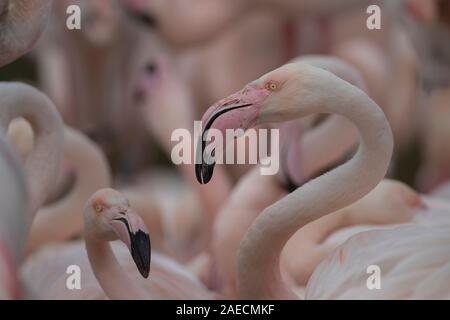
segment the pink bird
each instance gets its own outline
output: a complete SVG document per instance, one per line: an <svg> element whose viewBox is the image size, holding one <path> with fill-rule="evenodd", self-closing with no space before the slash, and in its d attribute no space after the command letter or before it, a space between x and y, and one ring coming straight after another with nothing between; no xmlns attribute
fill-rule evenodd
<svg viewBox="0 0 450 320"><path fill-rule="evenodd" d="M6 0L0 2L0 66L13 62L14 60L28 52L33 46L40 36L47 22L51 9L52 0Z"/></svg>
<svg viewBox="0 0 450 320"><path fill-rule="evenodd" d="M42 207L38 211L32 224L26 249L28 254L33 251L49 243L67 240L80 235L82 230L83 222L80 212L88 198L98 189L111 186L112 179L108 163L103 153L98 147L79 131L65 126L64 135L64 158L72 164L75 172L75 182L68 194L64 195L62 199Z"/></svg>
<svg viewBox="0 0 450 320"><path fill-rule="evenodd" d="M124 7L129 14L136 20L149 28L157 30L171 45L176 47L187 46L192 46L210 40L227 26L231 24L239 18L248 6L245 1L202 0L176 1L172 0L160 1L136 0L124 0Z"/></svg>
<svg viewBox="0 0 450 320"><path fill-rule="evenodd" d="M264 9L268 9L287 16L310 16L327 15L346 12L350 9L365 8L374 1L347 0L338 2L330 0L301 1L257 0L197 0L181 1L167 0L163 1L137 0L125 0L125 7L135 19L149 27L158 31L173 46L197 45L202 42L206 42L241 19L249 13Z"/></svg>
<svg viewBox="0 0 450 320"><path fill-rule="evenodd" d="M245 128L262 123L284 121L318 112L336 113L348 118L358 129L361 139L359 149L352 159L335 169L310 181L288 195L263 210L250 227L240 245L237 257L237 291L240 298L264 299L273 298L295 298L296 296L283 281L279 268L281 250L296 231L307 224L355 202L371 191L381 180L387 171L393 148L392 132L382 111L371 99L360 90L326 71L304 63L298 62L286 65L265 75L249 84L242 90L220 101L209 109L204 116L206 129ZM376 264L389 271L395 261L395 272L388 273L388 290L365 295L369 297L398 298L410 298L427 296L443 298L448 295L448 288L441 279L447 278L449 256L445 253L450 239L448 229L443 221L448 223L450 216L431 211L433 218L426 219L429 223L411 224L391 229L363 233L351 238L315 269L306 289L306 298L332 297L351 298L361 297L364 289L367 294L366 281L366 267L361 268L361 261L366 265ZM198 166L199 181L207 182L212 172L206 163ZM399 239L401 250L392 246L394 239ZM419 243L425 248L431 246L436 250L417 250ZM401 279L397 278L400 271L408 273ZM428 271L432 265L437 275ZM432 285L432 290L422 290L428 285Z"/></svg>
<svg viewBox="0 0 450 320"><path fill-rule="evenodd" d="M11 180L11 191L15 191L17 195L10 195L11 204L4 204L11 207L9 214L16 213L18 218L9 219L9 223L0 225L2 237L1 241L3 250L2 257L3 263L7 262L11 270L16 270L22 261L23 247L36 211L44 202L51 184L56 178L61 159L63 138L62 131L62 122L52 102L44 95L30 86L18 83L0 83L0 130L5 134L9 124L15 117L22 117L31 123L35 136L33 151L25 161L23 167L26 177L26 189L20 191ZM24 203L19 207L15 208L16 199L21 199ZM10 166L14 163L15 159L10 157ZM18 171L10 171L12 175ZM18 208L25 212L17 212ZM10 267L12 260L16 262ZM20 197L27 196L27 200ZM19 292L15 286L15 293ZM29 193L24 193L27 188ZM7 260L6 255L11 257Z"/></svg>
<svg viewBox="0 0 450 320"><path fill-rule="evenodd" d="M389 4L401 19L399 19L410 38L416 50L419 60L419 68L424 87L429 90L438 87L447 87L450 83L450 47L447 40L450 35L450 7L447 1L437 0L407 0L393 2Z"/></svg>
<svg viewBox="0 0 450 320"><path fill-rule="evenodd" d="M295 233L289 240L283 250L281 257L281 262L287 272L292 278L295 284L304 288L318 264L339 246L354 234L370 229L390 228L395 225L407 223L414 223L421 219L426 200L420 195L404 184L396 181L384 179L368 194L351 205L330 214L308 224Z"/></svg>
<svg viewBox="0 0 450 320"><path fill-rule="evenodd" d="M142 220L130 206L129 201L120 193L111 189L102 189L95 193L87 202L84 213L84 227L85 241L80 241L67 246L56 246L40 252L30 258L22 269L22 276L30 291L45 299L102 299L106 298L117 299L210 299L214 296L196 279L189 272L172 260L162 255L151 253L149 235L146 227ZM66 268L73 263L82 269L81 290L67 290L66 283L67 279ZM121 240L126 246L116 243L111 247L109 242L117 239ZM150 253L152 257L150 270Z"/></svg>
<svg viewBox="0 0 450 320"><path fill-rule="evenodd" d="M6 141L0 133L0 180L2 184L0 188L0 201L2 209L0 216L0 299L18 299L22 294L16 271L22 260L22 248L26 239L25 221L28 202L28 195L25 178L20 161Z"/></svg>
<svg viewBox="0 0 450 320"><path fill-rule="evenodd" d="M360 133L361 139L359 150L350 161L326 174L312 180L262 211L250 227L240 245L237 260L237 289L239 298L291 298L295 296L283 283L277 266L282 248L294 233L309 222L316 220L325 215L352 204L373 189L385 175L391 156L393 145L391 129L380 108L362 91L325 70L300 62L285 65L250 83L242 90L220 101L209 109L204 116L205 130L213 128L223 131L227 128L246 128L263 123L284 121L317 113L336 113L349 119L356 127ZM204 164L197 165L198 180L205 184L211 177L211 166ZM343 188L344 181L352 182ZM329 199L324 203L323 198Z"/></svg>
<svg viewBox="0 0 450 320"><path fill-rule="evenodd" d="M30 203L28 209L26 225L26 234L28 234L28 229L32 222L35 214L44 202L51 188L52 184L56 180L62 159L63 141L63 124L55 106L45 95L28 85L17 83L0 83L0 130L6 131L11 121L16 118L22 117L31 124L35 138L32 153L25 159L24 167L26 174L29 191Z"/></svg>
<svg viewBox="0 0 450 320"><path fill-rule="evenodd" d="M235 296L236 264L236 254L241 240L251 223L262 209L286 195L286 188L292 185L294 189L321 172L324 168L341 160L345 154L349 152L356 142L356 131L343 117L333 116L319 126L304 133L299 139L298 124L292 121L282 125L280 135L281 143L282 159L287 159L282 165L283 174L279 174L278 180L270 177L259 176L258 169L255 169L241 181L231 195L230 199L220 213L214 228L214 239L213 244L216 260L213 264L217 270L219 281L223 281L225 294L229 296ZM390 217L389 213L384 217L379 217L378 223L388 223L401 222L410 220L416 211L416 207L420 206L419 196L405 186L386 182L377 192L355 208L364 209L360 216L354 213L354 218L344 220L350 225L364 223L369 224L374 223L375 215L370 207L377 199L391 191L383 205L387 212L398 211ZM294 61L309 64L329 71L359 87L364 88L364 83L358 73L351 67L338 59L320 56L305 56ZM323 226L324 230L320 231L311 226L308 233L305 226L290 242L289 248L293 249L304 244L306 238L315 239L320 239L335 229L341 228L346 225L338 218L346 214L336 212L329 219L323 218L318 220L317 226ZM298 274L299 282L305 285L308 277L318 261L314 260L305 268L306 257L292 255L292 260L289 254L284 254L283 259L290 268L291 274ZM318 256L324 258L323 249ZM227 243L227 247L223 247L222 243Z"/></svg>
<svg viewBox="0 0 450 320"><path fill-rule="evenodd" d="M450 116L450 89L448 88L436 88L430 93L428 110L424 116L422 135L424 148L423 163L418 174L417 181L418 187L424 192L430 192L444 184L450 179L450 148L448 142L450 135L450 128L448 120Z"/></svg>
<svg viewBox="0 0 450 320"><path fill-rule="evenodd" d="M55 102L65 122L69 125L84 132L102 148L110 162L112 169L129 175L133 171L144 166L147 154L145 146L145 129L141 118L135 110L135 101L132 92L136 78L146 62L142 62L142 56L148 57L151 52L158 48L152 38L145 35L128 20L120 6L120 1L101 0L97 1L67 0L54 1L53 12L49 26L36 51L40 83L45 93ZM82 30L69 30L65 25L68 17L66 10L69 5L78 5L82 11ZM130 139L136 143L130 144Z"/></svg>
<svg viewBox="0 0 450 320"><path fill-rule="evenodd" d="M80 236L83 228L83 222L80 213L90 195L99 189L111 186L112 180L110 168L105 156L101 149L82 133L66 126L64 130L64 159L71 167L74 178L67 191L62 190L61 197L52 202L48 202L39 209L33 222L26 248L26 255L50 243L69 240ZM135 207L146 212L145 221L149 229L154 235L154 248L163 248L159 212L147 195L140 195L130 191L126 193ZM33 145L33 133L29 123L23 120L21 121L14 121L8 129L8 137L21 155L22 159L27 159L32 151ZM61 188L61 184L57 183L53 188ZM145 202L140 200L146 198Z"/></svg>

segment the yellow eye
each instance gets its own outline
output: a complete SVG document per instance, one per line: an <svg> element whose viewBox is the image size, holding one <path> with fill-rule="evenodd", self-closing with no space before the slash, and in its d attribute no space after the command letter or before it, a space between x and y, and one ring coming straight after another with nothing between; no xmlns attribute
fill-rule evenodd
<svg viewBox="0 0 450 320"><path fill-rule="evenodd" d="M94 208L97 213L98 213L102 212L103 208L100 204L96 204Z"/></svg>
<svg viewBox="0 0 450 320"><path fill-rule="evenodd" d="M270 90L271 91L276 91L278 89L278 85L277 82L276 82L272 80L270 81L266 84L266 88Z"/></svg>

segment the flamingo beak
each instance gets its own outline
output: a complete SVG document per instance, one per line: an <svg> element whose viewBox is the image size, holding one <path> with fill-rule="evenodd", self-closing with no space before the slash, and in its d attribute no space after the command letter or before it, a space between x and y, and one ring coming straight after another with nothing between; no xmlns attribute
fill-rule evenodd
<svg viewBox="0 0 450 320"><path fill-rule="evenodd" d="M148 278L150 269L151 255L151 246L149 234L143 222L139 216L133 213L128 212L128 214L122 217L116 218L111 221L111 226L119 238L121 240L126 244L129 249L133 259L140 273L144 278Z"/></svg>
<svg viewBox="0 0 450 320"><path fill-rule="evenodd" d="M215 160L213 159L215 155L215 149L211 150L211 155L205 155L206 144L205 140L205 136L207 132L212 126L216 119L228 112L235 110L252 106L252 104L248 103L238 104L223 106L219 107L209 118L206 122L206 124L199 138L197 146L197 151L195 168L196 178L200 184L207 184L212 177L214 169L215 164Z"/></svg>
<svg viewBox="0 0 450 320"><path fill-rule="evenodd" d="M206 137L208 130L213 129L217 129L222 133L222 137L226 136L225 131L228 129L241 129L246 130L256 124L258 118L262 107L263 103L270 93L266 88L255 83L250 83L241 90L221 100L209 108L204 115L202 121L205 125L199 138L196 154L195 171L197 179L200 184L205 184L209 182L212 177L215 164L216 147L212 148L209 155L204 153L207 146ZM226 150L225 145L221 150Z"/></svg>

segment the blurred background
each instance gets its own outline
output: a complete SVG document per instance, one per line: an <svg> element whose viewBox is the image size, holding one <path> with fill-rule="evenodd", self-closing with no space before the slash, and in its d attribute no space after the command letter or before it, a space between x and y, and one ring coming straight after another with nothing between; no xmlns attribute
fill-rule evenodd
<svg viewBox="0 0 450 320"><path fill-rule="evenodd" d="M447 142L450 114L448 89L436 80L438 89L430 90L442 69L436 68L421 78L421 56L420 46L424 41L420 29L414 29L415 25L445 25L450 23L449 1L370 1L340 0L330 1L206 0L94 0L59 0L54 2L50 21L35 48L29 54L0 69L0 81L23 81L38 87L50 96L60 111L66 123L81 130L101 146L105 152L116 176L125 180L151 165L170 166L168 149L151 130L145 130L146 117L158 117L158 112L149 109L167 108L168 98L161 99L161 89L169 96L176 94L160 87L164 71L189 94L193 107L193 119L199 120L207 107L253 80L296 57L309 54L328 54L338 56L356 67L364 77L369 94L385 111L394 130L396 145L395 160L389 175L426 192L450 177L450 147ZM70 30L65 26L69 15L66 10L71 3L81 7L81 30ZM366 11L372 3L381 7L381 28L370 30L366 25L371 14ZM231 173L236 180L247 166L232 166ZM431 58L439 60L437 48ZM421 37L417 47L413 36Z"/></svg>

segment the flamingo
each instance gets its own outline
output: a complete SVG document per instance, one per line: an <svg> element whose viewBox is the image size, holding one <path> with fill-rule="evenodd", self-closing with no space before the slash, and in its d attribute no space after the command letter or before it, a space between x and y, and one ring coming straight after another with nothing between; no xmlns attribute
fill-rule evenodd
<svg viewBox="0 0 450 320"><path fill-rule="evenodd" d="M176 1L125 0L124 5L126 10L139 21L150 28L155 29L173 46L179 47L197 45L202 42L206 42L250 12L263 8L275 10L289 16L327 15L345 12L350 9L367 7L375 1L346 0L337 2L328 0L311 1L271 0L232 0L228 1L218 0L192 0L184 2Z"/></svg>
<svg viewBox="0 0 450 320"><path fill-rule="evenodd" d="M46 25L50 13L52 0L5 0L0 2L0 66L10 63L30 50L41 34Z"/></svg>
<svg viewBox="0 0 450 320"><path fill-rule="evenodd" d="M64 159L70 163L75 174L75 180L67 191L57 200L47 204L39 209L33 222L26 249L26 255L47 244L72 239L82 234L82 217L79 212L91 194L99 189L111 186L112 182L110 167L102 150L86 136L78 130L65 126L64 131ZM163 247L163 241L161 233L159 212L148 197L128 190L127 196L138 210L145 210L146 214L144 221L153 235L155 248ZM32 130L28 123L22 119L12 122L8 130L8 138L12 140L13 146L19 149L22 159L26 159L32 150L32 141L33 135ZM60 187L60 183L56 183L56 187ZM142 201L145 197L146 201Z"/></svg>
<svg viewBox="0 0 450 320"><path fill-rule="evenodd" d="M235 257L241 239L259 211L267 205L276 201L285 195L286 189L301 185L306 180L318 173L326 167L338 161L355 145L356 135L354 128L344 118L337 116L332 116L327 120L302 135L299 143L299 130L301 130L301 123L292 121L282 125L280 130L281 152L281 157L288 160L282 163L282 173L278 174L276 180L269 177L259 177L257 169L253 169L234 190L229 200L219 213L214 225L213 252L214 250L213 268L217 268L218 276L223 281L224 289L228 296L235 296ZM315 65L327 70L360 87L364 88L365 84L360 75L347 63L335 58L317 55L300 57L296 60ZM227 243L226 248L222 248L222 243ZM211 279L216 286L217 279ZM324 137L333 137L324 141Z"/></svg>
<svg viewBox="0 0 450 320"><path fill-rule="evenodd" d="M295 233L283 249L281 260L287 272L293 279L297 285L305 287L316 266L331 252L340 245L352 235L368 229L390 228L394 225L419 222L422 217L423 210L426 206L426 198L402 183L394 180L384 179L368 194L351 205L319 219L308 224Z"/></svg>
<svg viewBox="0 0 450 320"><path fill-rule="evenodd" d="M7 223L0 225L2 237L2 259L2 265L9 265L11 280L15 279L13 272L21 265L26 238L30 229L30 225L36 212L45 200L51 184L56 178L61 159L62 137L62 122L51 101L44 95L30 86L18 83L0 83L0 131L5 134L10 122L17 117L22 117L31 123L35 136L33 151L25 160L24 167L26 182L24 191L19 188L21 176L17 177L17 170L13 168L16 158L9 157L11 172L5 176L11 183L11 191L15 191L16 195L10 195L10 199L6 201L5 205L10 208L7 214L17 213L17 217L8 219ZM16 298L21 292L20 286L12 286ZM17 207L16 203L20 199L23 204ZM7 176L16 174L16 180L12 180L12 176ZM1 153L7 156L7 149Z"/></svg>
<svg viewBox="0 0 450 320"><path fill-rule="evenodd" d="M170 0L166 1L125 0L123 4L126 11L133 17L148 27L153 29L157 29L168 42L173 46L180 47L189 45L192 46L209 40L222 31L223 28L231 24L239 18L248 6L245 1L199 0L184 2Z"/></svg>
<svg viewBox="0 0 450 320"><path fill-rule="evenodd" d="M389 3L393 12L397 13L400 21L412 42L419 58L419 70L423 83L423 87L428 90L438 87L447 87L450 83L450 47L445 40L449 38L450 32L450 8L446 1L434 0L408 0Z"/></svg>
<svg viewBox="0 0 450 320"><path fill-rule="evenodd" d="M293 19L309 17L319 20L320 14L329 15L332 9L335 13L345 12L350 8L363 8L366 1L361 2L352 0L340 1L337 6L335 1L324 0L320 1L247 1L193 0L185 3L171 0L165 1L129 0L123 2L126 9L139 19L153 22L147 24L160 35L163 40L168 42L171 49L183 48L177 58L187 76L198 105L207 106L221 97L234 91L252 79L277 67L296 55L296 40L291 33ZM302 53L320 52L324 50L309 45L302 41ZM303 39L309 37L310 30L301 35ZM246 68L239 67L245 59ZM323 37L323 31L318 39Z"/></svg>
<svg viewBox="0 0 450 320"><path fill-rule="evenodd" d="M65 127L64 134L64 158L72 163L76 174L76 181L71 191L60 200L39 209L33 221L29 236L26 252L30 253L36 249L50 242L56 242L72 238L78 235L82 229L82 217L79 211L92 193L101 188L109 187L112 182L109 166L104 155L99 148L80 132L69 127Z"/></svg>
<svg viewBox="0 0 450 320"><path fill-rule="evenodd" d="M236 254L241 240L251 223L262 209L286 195L286 188L293 184L294 189L321 172L324 168L340 160L355 144L356 135L352 126L343 117L333 116L322 124L315 128L304 133L299 142L299 135L295 132L297 124L293 121L287 122L289 127L282 126L280 134L281 148L286 144L288 148L285 156L282 150L281 158L288 159L281 167L284 173L278 175L281 179L259 176L258 169L252 170L238 185L234 190L228 202L220 212L214 227L213 247L215 254L215 265L217 269L219 279L223 280L224 290L228 296L235 296L235 276ZM308 264L308 258L289 254L299 247L313 246L310 243L316 241L316 245L334 229L342 228L346 225L374 223L374 214L370 207L383 196L387 199L382 204L387 212L397 211L396 215L380 217L377 223L382 224L410 221L420 206L419 196L410 189L401 184L386 181L375 190L373 195L365 198L361 205L354 205L355 210L349 209L343 212L361 211L360 215L350 214L353 218L341 218L348 213L335 212L330 218L325 217L317 221L316 227L305 227L300 231L290 241L286 251L283 255L283 259L289 267L291 274L295 274L299 282L304 285L317 260L313 260ZM350 65L336 58L317 55L299 58L293 61L307 63L331 72L343 79L364 89L364 83L359 75ZM318 257L324 257L323 249ZM226 249L221 245L227 243ZM322 226L323 230L316 230ZM234 223L239 220L239 224Z"/></svg>
<svg viewBox="0 0 450 320"><path fill-rule="evenodd" d="M0 130L5 133L10 123L13 119L22 117L30 123L33 129L34 137L33 150L25 160L24 167L26 174L30 196L26 225L28 225L26 235L30 226L37 211L45 201L53 182L56 181L62 159L63 141L63 123L53 104L46 96L36 89L28 85L17 83L0 83Z"/></svg>
<svg viewBox="0 0 450 320"><path fill-rule="evenodd" d="M422 131L424 148L423 163L418 174L417 184L420 189L425 192L430 192L444 184L450 179L450 170L449 166L450 154L450 150L448 144L448 139L450 132L448 122L449 114L450 88L436 88L430 93L428 111L425 116L425 120L423 125L425 130Z"/></svg>
<svg viewBox="0 0 450 320"><path fill-rule="evenodd" d="M282 281L278 266L281 250L292 235L303 226L327 214L352 204L373 189L381 180L387 171L393 147L392 132L382 111L363 91L325 70L300 62L285 65L250 83L240 91L216 103L203 115L204 132L211 128L216 128L223 132L228 128L246 128L263 123L284 121L317 113L336 113L349 119L360 132L361 140L358 152L349 162L307 183L277 202L263 210L250 227L240 245L237 260L237 289L239 298L291 298L296 297ZM203 163L197 165L197 177L200 182L206 183L211 177L214 164ZM344 189L342 181L349 181ZM202 153L207 144L202 143ZM326 202L320 200L324 197L328 198Z"/></svg>
<svg viewBox="0 0 450 320"><path fill-rule="evenodd" d="M3 208L0 217L0 299L16 299L20 297L22 293L16 272L17 266L21 263L22 257L22 248L26 240L25 223L28 204L28 194L25 176L19 159L0 133L0 173L2 184L0 191L0 202Z"/></svg>
<svg viewBox="0 0 450 320"><path fill-rule="evenodd" d="M407 1L390 3L392 11L396 13L403 28L414 46L418 62L418 69L422 87L424 91L431 94L431 98L424 100L430 110L423 115L425 119L424 142L425 153L424 158L425 163L418 173L417 184L420 189L426 192L430 191L444 181L449 176L448 167L445 162L445 158L448 158L446 148L447 144L440 142L445 140L445 130L448 126L440 122L445 120L446 112L445 104L448 100L447 93L450 82L450 47L447 40L450 34L450 8L446 1L434 0L419 1L415 0L405 0Z"/></svg>
<svg viewBox="0 0 450 320"><path fill-rule="evenodd" d="M239 298L296 298L293 292L283 283L278 266L281 250L289 239L298 229L308 223L355 202L375 187L386 173L392 152L393 142L392 133L383 112L371 99L355 87L327 72L304 63L286 65L249 84L242 90L220 101L209 109L203 118L206 122L205 129L216 128L223 131L227 128L247 128L256 124L273 121L283 121L315 112L333 112L345 116L352 121L360 133L360 146L355 156L345 164L307 183L271 206L265 208L252 224L240 245L237 260L237 289ZM441 219L424 219L429 222L401 226L392 229L361 233L349 240L316 268L308 283L306 290L306 298L334 297L347 298L364 296L389 298L446 297L449 289L442 280L448 272L448 227L449 216L440 214ZM388 271L388 284L386 291L363 295L369 291L365 286L366 269L360 270L362 260L367 265L376 264ZM201 163L197 169L199 180L204 183L211 177L213 164ZM426 247L432 245L436 250L424 252L416 250L419 245ZM400 249L392 248L393 239L401 240ZM429 273L429 268L434 268L438 274ZM432 290L422 290L428 285L433 286ZM398 277L399 272L406 272L404 277ZM319 89L320 95L314 94ZM371 256L376 251L376 257Z"/></svg>
<svg viewBox="0 0 450 320"><path fill-rule="evenodd" d="M155 40L142 32L131 23L119 6L120 1L76 1L60 0L55 2L49 27L36 51L40 81L44 91L55 102L67 124L85 133L104 150L114 172L118 170L128 175L134 170L144 165L148 154L145 150L145 128L137 112L130 112L135 104L135 99L132 93L133 85L138 74L148 60L148 56L159 47ZM82 19L83 27L78 33L63 27L67 18L66 7L73 4L79 5L83 12ZM130 138L136 143L130 144Z"/></svg>
<svg viewBox="0 0 450 320"><path fill-rule="evenodd" d="M45 299L210 299L215 296L185 269L174 261L155 252L151 252L151 272L150 268L150 245L148 231L140 216L131 208L128 199L120 193L112 189L101 189L92 195L86 204L84 212L84 227L85 241L78 241L68 245L54 245L31 256L21 270L22 279L27 285L31 293ZM65 269L72 264L78 265L82 271L81 290L67 290ZM119 238L125 245L115 242L111 247L109 242ZM141 279L149 277L146 281Z"/></svg>

